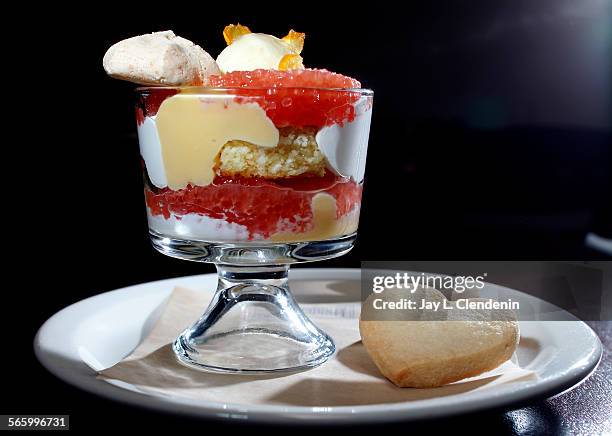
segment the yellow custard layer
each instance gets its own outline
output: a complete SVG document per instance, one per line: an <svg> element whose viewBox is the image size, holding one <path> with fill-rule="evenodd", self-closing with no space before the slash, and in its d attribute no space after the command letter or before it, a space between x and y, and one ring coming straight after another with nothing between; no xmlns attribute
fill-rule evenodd
<svg viewBox="0 0 612 436"><path fill-rule="evenodd" d="M215 176L214 170L215 160L221 149L228 141L236 140L243 141L262 147L275 147L279 141L279 132L262 108L257 103L238 103L221 96L202 97L188 94L178 94L167 99L161 104L156 117L156 124L162 151L163 162L169 188L175 190L181 189L190 184L205 186L211 183Z"/></svg>
<svg viewBox="0 0 612 436"><path fill-rule="evenodd" d="M359 212L358 208L339 218L336 217L336 200L332 195L325 193L318 193L313 197L311 202L313 214L313 228L309 231L300 233L288 232L277 233L271 236L270 240L274 242L296 242L324 240L351 234L357 231Z"/></svg>

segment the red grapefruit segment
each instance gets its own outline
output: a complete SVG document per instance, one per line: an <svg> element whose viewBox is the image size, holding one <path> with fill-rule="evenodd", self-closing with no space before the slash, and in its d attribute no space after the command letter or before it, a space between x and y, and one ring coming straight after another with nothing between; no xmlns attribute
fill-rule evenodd
<svg viewBox="0 0 612 436"><path fill-rule="evenodd" d="M268 116L278 128L289 126L299 127L312 126L319 127L353 121L355 115L354 104L359 98L359 93L345 90L361 88L360 82L352 78L325 70L312 69L294 70L284 71L259 69L251 71L236 71L225 74L210 77L210 86L216 87L239 88L236 92L242 96L251 97L265 110Z"/></svg>

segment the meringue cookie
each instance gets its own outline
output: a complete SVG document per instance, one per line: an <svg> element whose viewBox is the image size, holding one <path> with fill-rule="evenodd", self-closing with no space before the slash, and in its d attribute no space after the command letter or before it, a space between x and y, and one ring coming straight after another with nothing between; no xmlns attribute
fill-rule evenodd
<svg viewBox="0 0 612 436"><path fill-rule="evenodd" d="M189 86L206 85L209 75L220 74L220 70L213 58L199 46L184 38L176 36L172 30L137 36L120 41L109 48L104 56L103 65L105 70L111 77L144 85Z"/></svg>

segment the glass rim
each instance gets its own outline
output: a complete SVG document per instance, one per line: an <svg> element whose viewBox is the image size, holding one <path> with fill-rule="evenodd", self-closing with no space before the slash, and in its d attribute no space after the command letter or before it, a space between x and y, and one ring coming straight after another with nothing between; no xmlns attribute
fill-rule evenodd
<svg viewBox="0 0 612 436"><path fill-rule="evenodd" d="M374 94L373 90L366 88L334 88L312 87L287 87L283 86L275 87L218 87L196 86L140 86L135 89L135 92L140 93L149 91L188 90L192 94L196 94L200 93L204 94L208 93L212 94L242 91L258 91L281 90L310 90L349 93L358 93L363 96L371 96Z"/></svg>

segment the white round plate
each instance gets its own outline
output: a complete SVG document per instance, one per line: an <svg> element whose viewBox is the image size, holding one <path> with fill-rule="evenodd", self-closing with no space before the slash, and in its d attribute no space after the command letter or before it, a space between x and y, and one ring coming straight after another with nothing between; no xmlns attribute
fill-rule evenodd
<svg viewBox="0 0 612 436"><path fill-rule="evenodd" d="M588 376L598 364L602 353L602 346L596 334L581 321L538 321L520 322L522 338L529 338L525 347L522 342L517 351L517 357L521 367L534 371L537 377L498 385L494 388L400 403L331 407L305 407L301 406L228 404L221 402L205 402L173 396L145 394L126 383L121 387L96 378L96 371L112 366L129 354L149 332L158 316L162 304L176 285L212 292L216 285L216 275L208 274L159 281L137 285L101 294L73 304L54 315L39 330L34 343L36 355L43 365L56 376L87 391L117 400L145 407L177 413L186 413L203 417L245 420L273 423L340 423L381 422L439 417L516 404L529 399L553 396L570 388ZM291 271L292 287L298 301L360 302L360 271L356 269L295 269ZM350 292L341 294L323 288L318 295L300 293L300 280L338 280L354 282ZM521 292L504 288L513 300L545 303Z"/></svg>

